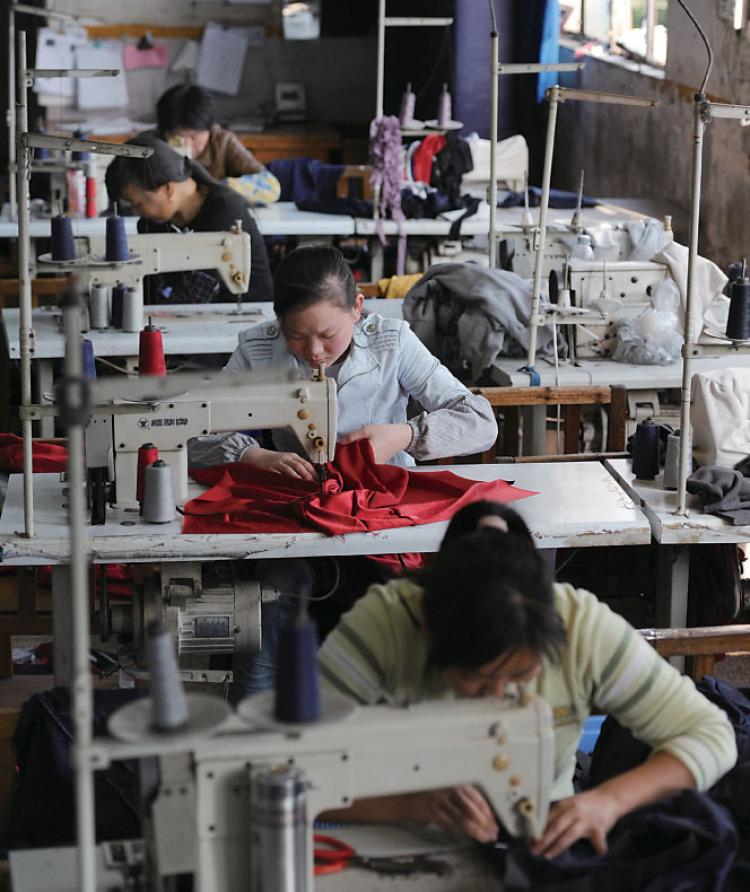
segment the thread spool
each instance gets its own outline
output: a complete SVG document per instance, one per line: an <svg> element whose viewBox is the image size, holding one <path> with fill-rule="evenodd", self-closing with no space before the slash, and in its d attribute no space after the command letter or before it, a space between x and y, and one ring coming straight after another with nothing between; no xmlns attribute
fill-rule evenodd
<svg viewBox="0 0 750 892"><path fill-rule="evenodd" d="M734 340L745 340L750 339L750 280L746 275L746 260L742 262L742 275L732 283L730 294L730 305L726 329L727 337Z"/></svg>
<svg viewBox="0 0 750 892"><path fill-rule="evenodd" d="M85 186L85 214L87 218L97 218L97 195L96 172L96 167L95 162L90 162L87 168Z"/></svg>
<svg viewBox="0 0 750 892"><path fill-rule="evenodd" d="M450 124L452 120L452 102L451 95L448 91L447 84L444 84L442 92L439 99L437 117L437 121L438 127L444 127Z"/></svg>
<svg viewBox="0 0 750 892"><path fill-rule="evenodd" d="M139 349L139 375L153 375L166 376L167 372L161 331L150 323L140 332Z"/></svg>
<svg viewBox="0 0 750 892"><path fill-rule="evenodd" d="M105 260L112 262L117 262L127 260L129 255L128 251L127 236L125 228L125 219L116 214L106 218L106 241Z"/></svg>
<svg viewBox="0 0 750 892"><path fill-rule="evenodd" d="M666 454L663 475L663 488L669 490L676 490L678 481L680 442L680 431L668 435L666 449Z"/></svg>
<svg viewBox="0 0 750 892"><path fill-rule="evenodd" d="M416 98L415 94L411 90L411 83L408 83L406 90L402 95L399 117L400 127L407 127L413 123L415 110Z"/></svg>
<svg viewBox="0 0 750 892"><path fill-rule="evenodd" d="M279 892L313 892L308 883L308 865L311 854L309 850L310 835L307 831L306 777L300 769L285 765L272 768L264 768L252 773L250 799L251 853L251 888Z"/></svg>
<svg viewBox="0 0 750 892"><path fill-rule="evenodd" d="M147 632L146 650L150 677L151 715L151 728L158 733L172 733L186 727L189 716L187 702L184 690L178 675L177 663L173 644L170 636L159 623L155 622L149 625Z"/></svg>
<svg viewBox="0 0 750 892"><path fill-rule="evenodd" d="M117 284L112 288L111 313L111 323L113 328L118 329L122 328L123 318L123 299L125 290L125 286L121 284Z"/></svg>
<svg viewBox="0 0 750 892"><path fill-rule="evenodd" d="M632 469L637 480L650 480L655 478L659 472L659 460L660 438L659 428L650 418L637 425L634 443Z"/></svg>
<svg viewBox="0 0 750 892"><path fill-rule="evenodd" d="M107 286L95 285L91 287L89 295L89 315L90 327L93 329L107 329L109 322L109 290Z"/></svg>
<svg viewBox="0 0 750 892"><path fill-rule="evenodd" d="M572 304L572 293L570 289L566 288L561 288L558 293L558 308L570 308Z"/></svg>
<svg viewBox="0 0 750 892"><path fill-rule="evenodd" d="M167 523L176 519L176 514L173 479L171 466L159 458L144 469L143 502L143 520L148 523Z"/></svg>
<svg viewBox="0 0 750 892"><path fill-rule="evenodd" d="M51 218L51 256L53 261L68 261L76 259L76 253L71 219L63 214Z"/></svg>
<svg viewBox="0 0 750 892"><path fill-rule="evenodd" d="M144 318L143 299L143 295L140 288L132 287L127 287L123 293L122 312L122 330L129 332L140 332L143 327Z"/></svg>
<svg viewBox="0 0 750 892"><path fill-rule="evenodd" d="M82 358L83 374L84 378L91 380L96 379L96 372L94 348L93 342L89 339L82 339Z"/></svg>
<svg viewBox="0 0 750 892"><path fill-rule="evenodd" d="M140 513L143 514L143 508L145 477L145 468L157 461L159 457L157 447L151 443L145 443L139 447L137 461L136 499L139 503L140 507Z"/></svg>
<svg viewBox="0 0 750 892"><path fill-rule="evenodd" d="M316 721L320 716L321 710L318 678L317 657L318 644L316 627L309 617L303 603L303 608L280 631L277 670L275 712L278 721L295 723Z"/></svg>
<svg viewBox="0 0 750 892"><path fill-rule="evenodd" d="M90 158L90 153L87 151L74 150L72 153L72 160L77 161L88 161ZM79 129L74 131L73 138L83 140L87 138L88 134Z"/></svg>

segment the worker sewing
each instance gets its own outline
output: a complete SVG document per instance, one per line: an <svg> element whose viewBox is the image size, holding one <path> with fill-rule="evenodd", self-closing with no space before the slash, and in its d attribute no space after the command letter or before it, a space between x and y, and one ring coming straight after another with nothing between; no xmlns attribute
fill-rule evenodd
<svg viewBox="0 0 750 892"><path fill-rule="evenodd" d="M376 315L363 315L364 299L341 252L327 245L297 248L282 261L274 277L274 308L278 321L262 323L241 333L238 346L225 367L229 371L291 366L308 378L316 366L325 365L326 374L337 381L339 443L349 443L362 438L370 439L376 462L411 466L419 461L480 452L492 446L498 433L492 409L483 397L472 394L422 345L405 322ZM190 462L204 465L238 461L303 479L315 480L315 469L282 433L273 434L278 451L265 449L249 436L238 434L197 438L191 442ZM416 400L424 410L407 419L408 399Z"/></svg>
<svg viewBox="0 0 750 892"><path fill-rule="evenodd" d="M217 180L227 180L227 184L253 203L270 203L278 200L280 192L279 182L231 130L221 127L217 121L210 92L196 85L180 84L172 87L162 94L156 105L158 135L179 151L198 162Z"/></svg>
<svg viewBox="0 0 750 892"><path fill-rule="evenodd" d="M229 231L239 220L251 239L251 276L246 298L255 301L270 301L272 288L268 259L263 239L245 201L238 194L214 179L197 163L181 155L153 134L139 134L130 143L152 147L153 155L146 161L123 157L116 157L107 169L106 184L111 202L125 200L141 218L138 227L141 232L216 232ZM203 274L203 278L183 273L184 294L176 296L184 302L216 302L230 298L216 280Z"/></svg>
<svg viewBox="0 0 750 892"><path fill-rule="evenodd" d="M505 696L523 691L542 696L552 708L555 731L555 766L548 823L542 838L533 842L533 852L553 859L580 838L588 838L598 853L605 854L607 834L620 816L685 788L707 789L732 767L737 757L733 731L725 714L696 691L694 684L661 658L628 623L589 593L566 584L555 584L523 521L512 509L487 501L467 506L453 518L434 564L421 574L373 587L343 618L321 647L320 664L324 682L362 703L402 703L446 697ZM493 841L499 833L495 818L483 796L471 786L363 800L331 815L337 819L435 823L446 829L460 828L480 841ZM589 790L573 796L575 752L585 720L594 708L612 715L654 750L645 763Z"/></svg>
<svg viewBox="0 0 750 892"><path fill-rule="evenodd" d="M433 357L403 321L363 313L364 299L341 252L327 245L298 248L283 259L274 277L274 308L279 321L263 323L241 333L238 346L225 368L231 371L290 366L309 378L313 368L324 364L326 373L337 381L339 444L366 438L371 442L376 462L413 466L416 458L424 460L483 451L493 444L498 433L495 418L485 398L473 394ZM238 461L294 478L316 481L316 471L293 436L282 430L273 432L274 449L264 448L253 437L239 432L194 438L189 444L190 465L208 466ZM236 696L274 685L276 630L284 615L283 605L263 605L263 648L259 656L234 657ZM419 402L423 411L408 419L407 406L410 397ZM370 575L365 582L357 583L355 597L374 579Z"/></svg>

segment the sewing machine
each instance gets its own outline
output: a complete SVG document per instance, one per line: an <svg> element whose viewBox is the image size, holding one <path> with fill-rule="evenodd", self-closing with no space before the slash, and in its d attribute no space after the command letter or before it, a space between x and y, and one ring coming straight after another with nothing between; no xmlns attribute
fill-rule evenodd
<svg viewBox="0 0 750 892"><path fill-rule="evenodd" d="M249 288L251 261L251 245L249 235L243 231L238 221L230 232L159 233L132 235L127 238L131 259L123 262L109 262L102 259L105 255L105 238L100 236L88 236L88 252L72 262L39 262L39 272L58 272L62 269L77 273L82 278L82 285L100 285L113 286L119 284L143 289L143 277L160 273L194 270L216 270L227 290L241 297Z"/></svg>
<svg viewBox="0 0 750 892"><path fill-rule="evenodd" d="M475 783L490 801L502 825L515 836L539 837L545 827L553 774L554 740L550 708L541 699L519 700L474 699L433 701L406 707L359 707L341 720L299 726L250 731L237 717L214 737L206 739L151 734L127 744L103 742L95 753L99 769L114 760L159 754L158 773L150 788L145 784L144 797L150 804L145 837L150 888L162 890L176 875L191 875L194 889L215 892L271 892L253 882L252 856L253 838L251 778L260 769L291 765L305 773L307 809L299 814L307 829L307 850L294 855L307 860L307 884L294 887L312 892L312 821L327 809L345 807L360 798Z"/></svg>
<svg viewBox="0 0 750 892"><path fill-rule="evenodd" d="M188 498L188 464L187 443L190 438L225 431L290 428L313 463L320 466L333 459L335 452L337 417L336 384L319 368L311 380L303 380L291 369L277 371L232 373L215 371L133 379L109 378L99 379L91 385L92 417L86 429L86 462L91 489L92 523L102 523L106 502L125 508L137 508L136 492L138 449L147 441L156 446L160 457L172 467L176 503L181 506Z"/></svg>

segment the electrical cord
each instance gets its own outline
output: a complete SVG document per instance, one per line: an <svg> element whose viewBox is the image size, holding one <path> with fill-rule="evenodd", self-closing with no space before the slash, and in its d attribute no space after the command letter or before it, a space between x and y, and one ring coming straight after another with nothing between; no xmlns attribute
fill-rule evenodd
<svg viewBox="0 0 750 892"><path fill-rule="evenodd" d="M708 57L708 61L705 73L699 91L701 94L705 94L706 88L713 62L713 54L711 46L705 33L701 25L698 20L692 12L686 5L684 0L676 0L698 32L705 46Z"/></svg>

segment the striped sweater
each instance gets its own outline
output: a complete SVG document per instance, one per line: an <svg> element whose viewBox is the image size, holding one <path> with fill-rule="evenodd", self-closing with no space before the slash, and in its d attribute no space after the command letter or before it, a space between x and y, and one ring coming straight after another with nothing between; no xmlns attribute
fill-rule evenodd
<svg viewBox="0 0 750 892"><path fill-rule="evenodd" d="M567 630L567 644L558 663L545 660L539 677L527 687L548 701L554 716L556 751L552 801L571 795L576 750L585 721L594 708L613 716L656 751L672 753L687 766L701 792L714 784L737 761L734 732L725 714L697 691L693 682L660 657L627 622L589 592L563 584L555 584L555 604ZM422 591L414 582L403 579L370 589L343 618L321 647L319 657L323 681L364 704L409 702L455 696L440 672L428 664L426 635L423 628Z"/></svg>

